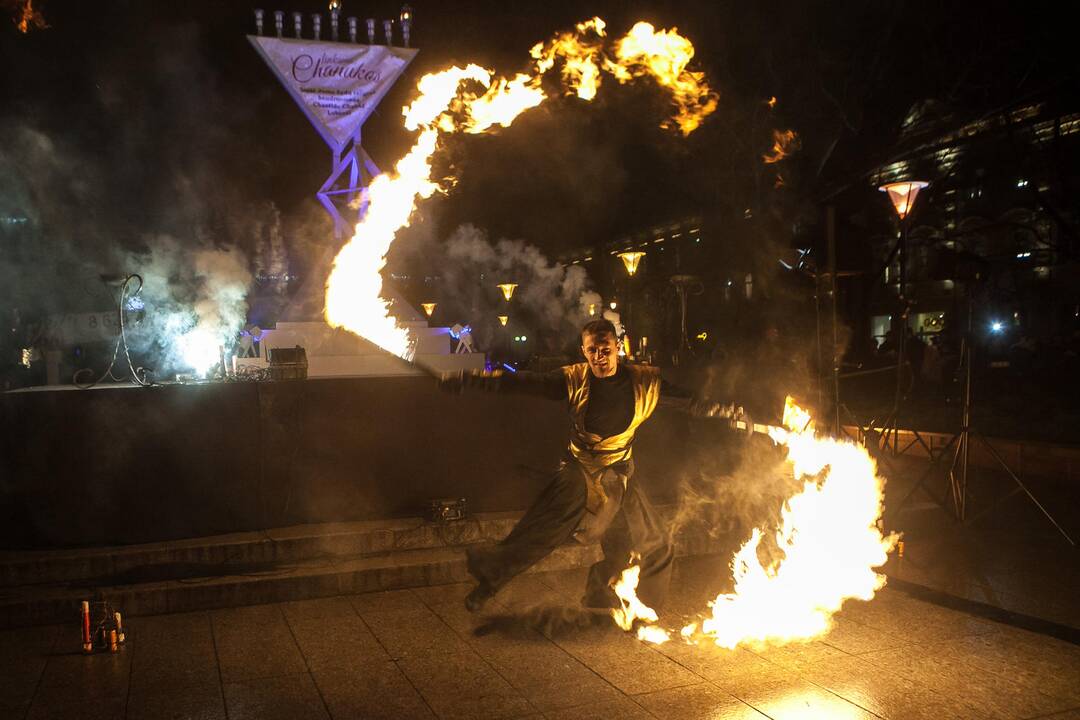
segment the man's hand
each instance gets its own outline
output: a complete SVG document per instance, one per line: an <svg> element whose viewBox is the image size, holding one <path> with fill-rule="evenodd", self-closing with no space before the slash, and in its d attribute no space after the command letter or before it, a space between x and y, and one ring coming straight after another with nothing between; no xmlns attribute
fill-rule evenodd
<svg viewBox="0 0 1080 720"><path fill-rule="evenodd" d="M696 399L691 401L689 409L692 416L702 418L714 418L735 419L740 413L741 408L737 408L733 403L721 403Z"/></svg>

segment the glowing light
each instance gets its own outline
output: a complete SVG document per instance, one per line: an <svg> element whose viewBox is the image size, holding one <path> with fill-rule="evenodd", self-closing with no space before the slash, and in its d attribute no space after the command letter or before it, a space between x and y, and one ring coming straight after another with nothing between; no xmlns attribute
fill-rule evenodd
<svg viewBox="0 0 1080 720"><path fill-rule="evenodd" d="M419 132L410 151L390 171L376 177L367 189L368 207L351 240L338 253L326 285L325 319L331 326L344 328L403 358L411 358L416 340L390 313L389 303L382 298L382 270L397 231L408 226L418 202L454 185L455 179L432 180L432 158L445 134L483 133L497 127L508 127L525 110L538 106L546 99L542 76L561 62L564 90L588 101L594 96L604 71L624 83L639 77L650 77L671 94L676 110L670 122L687 136L717 107L717 99L701 73L685 69L695 53L692 43L674 30L655 30L650 24L638 23L608 51L604 21L597 17L532 48L532 73L520 73L507 80L478 65L455 66L423 76L418 83L418 97L403 110L405 128Z"/></svg>
<svg viewBox="0 0 1080 720"><path fill-rule="evenodd" d="M774 129L773 134L774 143L771 152L762 157L763 162L767 164L771 164L779 162L792 153L798 147L798 143L796 133L791 130L780 131Z"/></svg>
<svg viewBox="0 0 1080 720"><path fill-rule="evenodd" d="M796 479L804 479L803 489L785 503L774 540L784 556L773 564L763 565L757 554L764 530L757 528L731 561L736 586L732 593L720 594L711 603L711 616L703 621L701 632L723 647L733 648L740 644L778 644L806 640L827 632L832 616L848 598L868 600L885 584L885 577L873 569L883 565L898 539L896 535L883 536L879 525L883 504L883 482L876 474L876 466L864 448L849 442L816 435L808 414L788 398L785 405L784 428L770 428L770 438L787 448L787 458Z"/></svg>
<svg viewBox="0 0 1080 720"><path fill-rule="evenodd" d="M662 628L653 624L659 620L656 612L638 599L636 592L640 577L639 555L633 554L631 558L631 565L623 571L618 579L612 583L612 587L620 602L620 607L611 609L612 618L619 627L628 631L633 629L636 622L638 625L637 635L639 639L656 644L660 644L669 640L671 636Z"/></svg>
<svg viewBox="0 0 1080 720"><path fill-rule="evenodd" d="M609 303L609 307L612 311L617 309L617 304L614 300Z"/></svg>
<svg viewBox="0 0 1080 720"><path fill-rule="evenodd" d="M643 251L626 251L618 254L618 257L622 260L628 274L633 277L636 273L640 262L646 253Z"/></svg>
<svg viewBox="0 0 1080 720"><path fill-rule="evenodd" d="M590 317L596 316L597 311L597 303L590 303L588 307L588 313Z"/></svg>
<svg viewBox="0 0 1080 720"><path fill-rule="evenodd" d="M512 283L502 283L497 286L501 290L506 301L508 302L511 300L515 290L518 284Z"/></svg>
<svg viewBox="0 0 1080 720"><path fill-rule="evenodd" d="M902 220L908 215L920 191L930 184L923 181L909 181L889 183L878 188L882 192L887 194L898 216Z"/></svg>
<svg viewBox="0 0 1080 720"><path fill-rule="evenodd" d="M500 325L505 327L507 324L509 317L505 315L499 315L497 317L500 323Z"/></svg>
<svg viewBox="0 0 1080 720"><path fill-rule="evenodd" d="M991 324L991 331L996 334L1003 332L1005 326L1003 322L994 320Z"/></svg>
<svg viewBox="0 0 1080 720"><path fill-rule="evenodd" d="M177 346L180 351L184 364L195 371L199 376L204 377L217 365L221 362L221 348L223 339L211 330L207 328L197 327L177 339Z"/></svg>
<svg viewBox="0 0 1080 720"><path fill-rule="evenodd" d="M421 303L421 306L425 314L428 318L431 318L437 306L437 303Z"/></svg>

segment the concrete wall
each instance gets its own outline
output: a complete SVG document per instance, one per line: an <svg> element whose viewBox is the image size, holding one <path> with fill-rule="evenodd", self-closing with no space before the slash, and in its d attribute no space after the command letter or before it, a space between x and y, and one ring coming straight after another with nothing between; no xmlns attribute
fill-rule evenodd
<svg viewBox="0 0 1080 720"><path fill-rule="evenodd" d="M471 510L479 512L524 509L543 485L565 444L568 419L561 404L529 397L480 395L447 396L426 376L311 380L273 383L236 383L139 388L129 387L6 393L0 397L0 546L10 548L139 543L298 524L418 515L432 497L465 497ZM670 499L682 468L686 417L661 411L640 433L635 450L641 482L656 500Z"/></svg>

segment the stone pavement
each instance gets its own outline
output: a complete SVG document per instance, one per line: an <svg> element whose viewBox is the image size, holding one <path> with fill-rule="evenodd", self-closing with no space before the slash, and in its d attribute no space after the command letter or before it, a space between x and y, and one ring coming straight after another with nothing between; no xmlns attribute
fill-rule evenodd
<svg viewBox="0 0 1080 720"><path fill-rule="evenodd" d="M461 599L469 587L460 584L192 613L133 618L127 624L129 640L119 654L80 655L78 624L18 629L0 633L0 717L7 718L302 720L309 718L496 718L541 717L561 720L625 718L719 719L856 718L1048 718L1080 720L1080 646L916 600L888 587L870 602L846 604L831 633L815 642L759 651L681 644L647 645L574 609L584 583L583 569L523 576L510 585L480 618L464 612ZM715 557L680 561L666 618L677 628L683 617L702 611L725 561Z"/></svg>

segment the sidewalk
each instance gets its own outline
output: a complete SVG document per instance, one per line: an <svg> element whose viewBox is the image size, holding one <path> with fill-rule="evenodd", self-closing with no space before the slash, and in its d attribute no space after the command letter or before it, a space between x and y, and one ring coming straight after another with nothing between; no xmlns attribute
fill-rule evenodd
<svg viewBox="0 0 1080 720"><path fill-rule="evenodd" d="M869 603L849 602L830 634L815 642L758 652L681 644L645 645L606 622L590 625L568 610L564 618L580 620L542 629L527 622L527 609L542 604L575 607L583 585L583 569L522 576L503 592L486 615L474 617L463 610L464 584L132 619L127 624L129 641L118 654L80 655L78 623L0 632L0 718L187 718L212 719L406 718L711 718L1033 718L1080 719L1080 647L914 599L888 587ZM667 617L704 610L725 559L706 557L679 561Z"/></svg>

